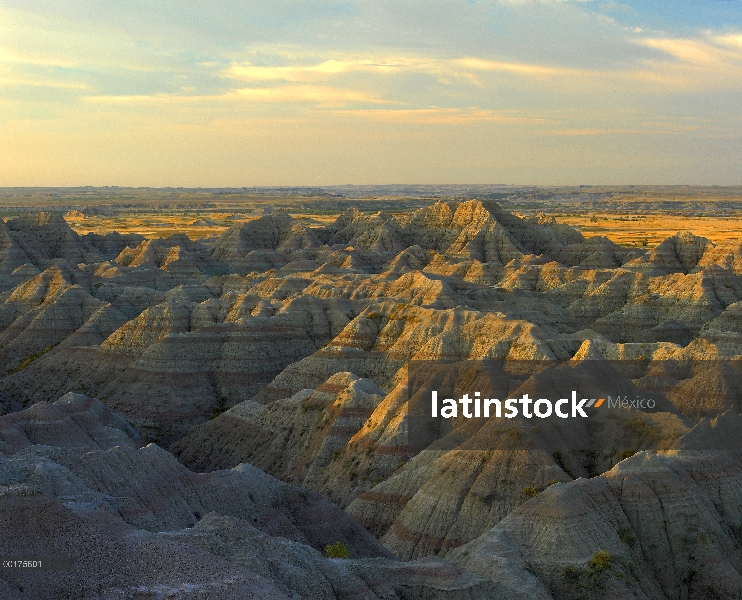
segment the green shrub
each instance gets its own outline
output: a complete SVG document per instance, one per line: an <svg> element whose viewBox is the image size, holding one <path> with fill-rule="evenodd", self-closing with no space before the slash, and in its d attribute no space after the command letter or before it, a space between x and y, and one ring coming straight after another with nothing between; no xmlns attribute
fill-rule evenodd
<svg viewBox="0 0 742 600"><path fill-rule="evenodd" d="M618 529L618 533L621 540L626 544L631 547L635 546L636 541L636 537L631 534L630 531L621 527Z"/></svg>
<svg viewBox="0 0 742 600"><path fill-rule="evenodd" d="M350 551L347 544L343 544L339 542L339 541L331 545L326 545L326 553L329 558L346 559L350 557Z"/></svg>
<svg viewBox="0 0 742 600"><path fill-rule="evenodd" d="M56 344L53 344L42 350L36 353L32 354L28 356L16 367L10 373L16 373L22 370L56 346Z"/></svg>
<svg viewBox="0 0 742 600"><path fill-rule="evenodd" d="M610 554L603 550L598 550L592 557L588 563L591 569L598 571L602 571L606 569L611 567L612 561Z"/></svg>
<svg viewBox="0 0 742 600"><path fill-rule="evenodd" d="M563 570L563 579L566 584L571 587L576 587L579 585L582 575L582 571L577 567L570 565L566 565Z"/></svg>
<svg viewBox="0 0 742 600"><path fill-rule="evenodd" d="M513 440L519 440L524 437L525 433L522 428L516 427L510 427L504 430L505 436Z"/></svg>

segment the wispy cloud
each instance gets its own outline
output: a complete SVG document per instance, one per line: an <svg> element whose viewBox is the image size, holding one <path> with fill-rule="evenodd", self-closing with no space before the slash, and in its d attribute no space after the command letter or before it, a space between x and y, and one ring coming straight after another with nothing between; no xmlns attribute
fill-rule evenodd
<svg viewBox="0 0 742 600"><path fill-rule="evenodd" d="M51 67L72 68L78 66L80 62L62 57L57 57L41 55L34 55L18 53L6 48L0 47L0 64L4 63L8 64L19 65L46 66Z"/></svg>
<svg viewBox="0 0 742 600"><path fill-rule="evenodd" d="M470 78L477 73L486 72L492 73L503 72L532 77L555 75L568 76L586 72L579 69L536 64L500 61L468 56L457 58L442 58L409 54L404 56L371 55L346 57L342 59L332 58L321 59L310 65L255 66L249 63L233 65L223 71L223 76L248 81L271 81L304 82L324 80L347 74L355 73L403 76L418 73L442 76L449 78Z"/></svg>
<svg viewBox="0 0 742 600"><path fill-rule="evenodd" d="M719 89L736 89L742 91L742 36L737 35L715 36L707 34L696 38L664 38L650 37L637 39L637 43L660 52L666 56L645 62L644 69L638 70L638 74L670 87L689 91Z"/></svg>
<svg viewBox="0 0 742 600"><path fill-rule="evenodd" d="M452 125L486 123L521 124L541 124L548 123L549 119L543 117L522 115L514 111L496 111L477 108L462 109L456 108L428 108L406 109L390 109L370 109L342 110L333 111L338 115L349 116L382 122L420 124L431 124Z"/></svg>
<svg viewBox="0 0 742 600"><path fill-rule="evenodd" d="M98 104L126 105L145 104L166 105L191 104L214 105L220 103L251 102L270 103L310 103L320 106L333 107L352 103L379 104L394 104L394 101L381 99L373 95L346 89L311 85L285 85L287 86L260 88L239 88L217 95L174 94L126 95L89 95L82 98L83 102Z"/></svg>
<svg viewBox="0 0 742 600"><path fill-rule="evenodd" d="M68 82L59 80L41 79L31 79L23 77L9 77L0 75L0 87L41 87L76 90L85 90L89 89L89 85L82 83Z"/></svg>
<svg viewBox="0 0 742 600"><path fill-rule="evenodd" d="M591 128L553 129L546 130L542 133L552 136L564 136L568 137L591 136L619 135L642 136L655 136L659 135L664 136L678 135L694 131L698 128L694 127L674 127L670 128L662 127L651 127L644 127L627 128L615 127Z"/></svg>
<svg viewBox="0 0 742 600"><path fill-rule="evenodd" d="M185 104L212 103L238 99L235 94L208 95L197 95L155 93L157 94L105 95L87 95L80 98L84 103L99 104L124 105L149 104L161 105L176 104Z"/></svg>
<svg viewBox="0 0 742 600"><path fill-rule="evenodd" d="M715 39L716 42L723 45L728 46L734 47L742 49L742 34L737 34L733 35L729 35L717 36Z"/></svg>
<svg viewBox="0 0 742 600"><path fill-rule="evenodd" d="M238 95L251 100L273 102L306 102L326 106L335 106L350 103L392 103L392 101L381 99L373 95L358 91L347 89L308 85L289 85L280 87L262 88L242 88L235 90Z"/></svg>
<svg viewBox="0 0 742 600"><path fill-rule="evenodd" d="M403 68L408 65L401 61L389 61L381 62L371 59L347 60L328 59L318 64L307 66L257 66L250 64L236 64L231 66L224 71L225 76L247 81L269 81L282 80L292 82L299 82L314 81L320 78L351 72L389 72Z"/></svg>
<svg viewBox="0 0 742 600"><path fill-rule="evenodd" d="M401 55L370 54L340 57L317 56L311 63L304 56L302 64L268 66L245 63L232 65L220 73L224 77L253 83L270 82L276 84L269 95L276 97L275 89L283 85L332 82L360 94L373 94L373 86L417 76L426 76L441 84L455 86L465 83L478 88L487 88L498 84L500 77L514 77L541 85L554 85L561 94L566 86L591 85L591 93L628 86L646 86L642 91L652 94L691 91L699 87L724 89L735 88L742 90L742 36L731 35L714 37L706 34L695 39L646 37L633 35L633 44L658 52L654 58L645 58L610 68L587 68L537 62L521 62L472 56L445 58L409 54ZM548 97L549 88L541 90Z"/></svg>
<svg viewBox="0 0 742 600"><path fill-rule="evenodd" d="M467 57L452 61L452 64L471 71L495 72L504 72L533 77L550 76L554 75L565 76L583 75L590 72L587 70L536 64L516 63L482 59L480 58Z"/></svg>

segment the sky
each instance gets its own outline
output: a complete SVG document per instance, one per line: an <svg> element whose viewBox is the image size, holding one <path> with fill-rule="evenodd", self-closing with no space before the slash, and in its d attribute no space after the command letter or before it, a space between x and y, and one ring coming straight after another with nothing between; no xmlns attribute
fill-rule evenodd
<svg viewBox="0 0 742 600"><path fill-rule="evenodd" d="M89 185L215 187L414 183L419 184L472 183L546 185L651 184L742 185L742 0L271 0L0 0L0 186L66 186Z"/></svg>

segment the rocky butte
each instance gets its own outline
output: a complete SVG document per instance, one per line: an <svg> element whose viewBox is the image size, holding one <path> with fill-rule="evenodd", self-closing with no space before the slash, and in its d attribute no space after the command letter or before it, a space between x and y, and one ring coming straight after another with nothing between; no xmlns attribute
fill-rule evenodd
<svg viewBox="0 0 742 600"><path fill-rule="evenodd" d="M544 599L611 598L646 600L740 598L742 588L742 244L719 244L683 231L650 250L625 248L544 217L518 218L490 200L442 201L404 215L347 211L328 226L310 227L280 210L232 227L216 239L191 240L182 234L154 240L132 235L78 235L54 212L0 221L0 516L2 557L64 557L69 569L0 569L0 597L26 600L76 598ZM414 363L461 364L484 359L499 361L504 370L491 391L499 398L560 398L552 392L567 383L582 391L609 389L630 398L650 392L657 398L654 410L601 408L586 419L450 419L421 450L410 439L408 375ZM476 379L442 379L456 397L475 389ZM348 549L346 560L326 556L333 543ZM526 362L544 366L532 372L517 371Z"/></svg>

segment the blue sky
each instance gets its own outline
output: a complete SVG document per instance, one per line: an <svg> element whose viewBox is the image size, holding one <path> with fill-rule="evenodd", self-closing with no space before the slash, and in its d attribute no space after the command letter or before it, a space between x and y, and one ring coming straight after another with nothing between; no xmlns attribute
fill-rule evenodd
<svg viewBox="0 0 742 600"><path fill-rule="evenodd" d="M166 185L181 186L306 185L357 183L427 183L620 184L637 183L742 184L742 0L638 2L558 0L459 0L211 2L168 1L0 0L0 185Z"/></svg>

